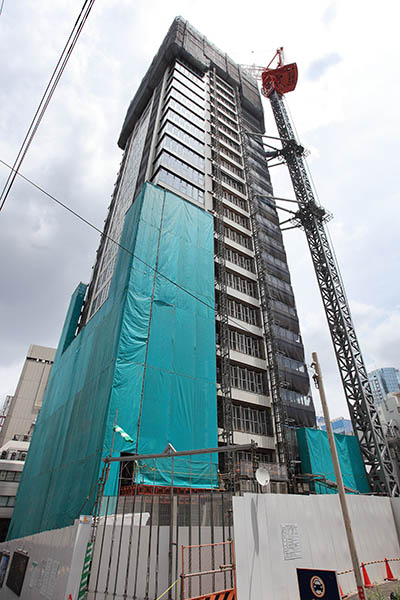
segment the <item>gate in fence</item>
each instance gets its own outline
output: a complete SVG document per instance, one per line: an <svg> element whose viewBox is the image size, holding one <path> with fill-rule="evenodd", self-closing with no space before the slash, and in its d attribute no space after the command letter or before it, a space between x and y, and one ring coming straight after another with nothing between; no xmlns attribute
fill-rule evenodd
<svg viewBox="0 0 400 600"><path fill-rule="evenodd" d="M234 556L233 540L209 544L182 546L181 600L208 600L236 600L236 574Z"/></svg>
<svg viewBox="0 0 400 600"><path fill-rule="evenodd" d="M127 469L122 465L119 493L115 496L104 496L104 477L96 503L92 541L93 550L86 595L87 600L121 599L126 600L188 600L194 598L212 598L216 600L234 600L236 593L235 571L233 545L232 496L236 484L224 485L225 489L219 489L214 467L209 487L176 486L177 472L172 464L164 472L172 475L169 486L152 485L148 483L151 472L160 472L160 454L155 457L146 457L144 465L147 474L140 479L137 468L126 478ZM252 449L254 446L235 446L235 450ZM170 463L175 457L167 456ZM210 452L225 451L218 448Z"/></svg>

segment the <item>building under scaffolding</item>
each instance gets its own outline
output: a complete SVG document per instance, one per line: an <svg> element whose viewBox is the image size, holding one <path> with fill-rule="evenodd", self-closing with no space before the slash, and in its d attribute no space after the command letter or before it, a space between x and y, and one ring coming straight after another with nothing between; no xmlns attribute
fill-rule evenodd
<svg viewBox="0 0 400 600"><path fill-rule="evenodd" d="M95 487L101 471L101 459L108 455L162 453L169 444L178 451L257 442L257 452L227 453L223 459L199 457L182 466L171 485L171 473L156 463L143 480L143 470L113 463L104 492L110 496L136 494L138 485L232 490L232 473L241 490L254 490L254 466L266 464L272 476L270 491L285 492L293 458L291 429L295 425L314 426L315 418L293 292L261 137L264 131L262 106L256 82L180 17L175 19L129 107L118 143L124 152L89 287L81 283L73 294L42 410L36 426L11 526L12 538L71 524L81 512L90 513L95 503ZM115 422L127 432L130 441L112 433ZM276 390L271 403L271 385Z"/></svg>

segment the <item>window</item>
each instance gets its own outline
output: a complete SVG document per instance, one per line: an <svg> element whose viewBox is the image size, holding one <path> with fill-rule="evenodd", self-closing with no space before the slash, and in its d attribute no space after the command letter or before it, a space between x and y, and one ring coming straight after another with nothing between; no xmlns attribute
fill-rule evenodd
<svg viewBox="0 0 400 600"><path fill-rule="evenodd" d="M224 132L229 135L236 140L239 141L239 135L233 131L230 127L228 127L224 124L220 122L218 122L218 129L222 130Z"/></svg>
<svg viewBox="0 0 400 600"><path fill-rule="evenodd" d="M225 226L224 229L225 236L229 239L243 246L248 249L252 250L252 242L250 237L240 233L235 230Z"/></svg>
<svg viewBox="0 0 400 600"><path fill-rule="evenodd" d="M242 160L241 156L233 152L229 149L225 147L222 145L220 145L220 149L223 154L227 155L227 156L241 165L242 165Z"/></svg>
<svg viewBox="0 0 400 600"><path fill-rule="evenodd" d="M237 128L236 128L231 124L230 120L223 116L221 112L218 112L218 120L217 124L220 129L221 129L226 133L230 135L235 139L239 141L239 136L237 132Z"/></svg>
<svg viewBox="0 0 400 600"><path fill-rule="evenodd" d="M217 91L217 92L216 96L219 101L220 105L223 106L224 110L225 110L234 116L235 116L235 112L236 108L235 104Z"/></svg>
<svg viewBox="0 0 400 600"><path fill-rule="evenodd" d="M280 394L281 398L288 403L296 404L304 406L310 406L311 402L311 396L305 396L301 394L291 390L280 388Z"/></svg>
<svg viewBox="0 0 400 600"><path fill-rule="evenodd" d="M249 218L238 213L224 206L223 212L225 217L229 218L232 221L249 230L250 230L250 225Z"/></svg>
<svg viewBox="0 0 400 600"><path fill-rule="evenodd" d="M190 197L200 203L204 204L204 191L192 185L188 182L182 179L176 175L165 169L161 168L160 169L157 174L156 179L156 183L164 183L175 189L178 193L182 193Z"/></svg>
<svg viewBox="0 0 400 600"><path fill-rule="evenodd" d="M190 162L199 168L204 169L204 158L195 152L194 152L174 139L167 135L165 135L162 140L159 146L159 149L165 148L179 155L185 160Z"/></svg>
<svg viewBox="0 0 400 600"><path fill-rule="evenodd" d="M259 238L263 244L267 247L271 246L271 247L275 249L283 255L285 253L281 236L279 238L280 242L279 240L273 238L270 233L266 233L261 229L259 232Z"/></svg>
<svg viewBox="0 0 400 600"><path fill-rule="evenodd" d="M156 171L158 167L162 166L166 167L181 174L186 178L190 180L195 184L200 186L204 186L204 174L186 163L180 160L171 154L166 152L162 152L162 153L156 162L155 169Z"/></svg>
<svg viewBox="0 0 400 600"><path fill-rule="evenodd" d="M232 386L245 391L253 392L259 394L264 394L264 390L263 373L246 368L238 367L240 366L231 365L230 369Z"/></svg>
<svg viewBox="0 0 400 600"><path fill-rule="evenodd" d="M306 368L304 363L288 357L284 356L280 354L277 354L277 358L278 364L286 369L290 369L301 373L305 373L306 372Z"/></svg>
<svg viewBox="0 0 400 600"><path fill-rule="evenodd" d="M222 189L222 198L234 204L243 210L248 211L248 206L247 201L240 198L231 193L224 189Z"/></svg>
<svg viewBox="0 0 400 600"><path fill-rule="evenodd" d="M233 89L231 86L218 76L216 78L217 85L218 85L228 92L233 95Z"/></svg>
<svg viewBox="0 0 400 600"><path fill-rule="evenodd" d="M234 150L235 152L239 153L241 152L239 144L238 144L219 131L218 134L219 140L224 144L228 146ZM211 131L213 136L215 137L215 129L212 125L211 127ZM221 127L218 128L221 129Z"/></svg>
<svg viewBox="0 0 400 600"><path fill-rule="evenodd" d="M218 110L217 115L218 119L221 121L225 123L230 127L236 132L238 131L238 127L235 121L228 117L220 110Z"/></svg>
<svg viewBox="0 0 400 600"><path fill-rule="evenodd" d="M258 221L260 225L260 229L264 231L268 236L272 236L279 241L281 241L282 237L281 232L279 226L264 218L260 216L258 216Z"/></svg>
<svg viewBox="0 0 400 600"><path fill-rule="evenodd" d="M293 295L293 293L291 285L272 275L268 274L265 277L269 284L274 287L278 289L282 290L292 295Z"/></svg>
<svg viewBox="0 0 400 600"><path fill-rule="evenodd" d="M221 166L222 166L226 169L242 179L244 179L244 175L243 170L235 166L222 158L220 160Z"/></svg>
<svg viewBox="0 0 400 600"><path fill-rule="evenodd" d="M281 327L277 325L273 325L273 329L277 337L279 337L282 339L286 339L297 344L301 344L301 337L299 333L295 333L287 329Z"/></svg>
<svg viewBox="0 0 400 600"><path fill-rule="evenodd" d="M204 111L204 99L192 91L187 87L175 78L171 78L170 82L170 86L169 90L173 88L177 90L193 103L199 108Z"/></svg>
<svg viewBox="0 0 400 600"><path fill-rule="evenodd" d="M184 143L190 148L198 152L202 155L204 155L204 144L194 137L188 133L191 124L172 111L168 111L167 115L167 119L175 120L173 116L175 114L177 118L176 121L179 121L180 127L168 120L166 122L160 135L161 138L164 133L168 133L179 139Z"/></svg>
<svg viewBox="0 0 400 600"><path fill-rule="evenodd" d="M13 507L15 503L15 496L0 496L0 507Z"/></svg>
<svg viewBox="0 0 400 600"><path fill-rule="evenodd" d="M269 263L272 264L282 270L286 272L288 272L288 268L287 264L283 261L279 259L264 251L262 254L263 259Z"/></svg>
<svg viewBox="0 0 400 600"><path fill-rule="evenodd" d="M204 89L204 83L202 78L200 75L196 75L195 73L184 66L181 63L177 62L175 64L175 70L185 75L188 79L194 83L202 89Z"/></svg>
<svg viewBox="0 0 400 600"><path fill-rule="evenodd" d="M204 119L197 116L193 112L189 110L181 103L175 99L170 97L166 102L165 107L168 111L167 115L169 118L169 109L175 112L173 116L175 122L184 125L188 132L203 140L205 136L204 129ZM183 120L179 121L175 118L177 114L183 118ZM187 129L189 124L192 124L193 129ZM188 125L188 121L190 122Z"/></svg>
<svg viewBox="0 0 400 600"><path fill-rule="evenodd" d="M188 111L193 113L198 116L203 118L203 125L204 123L204 109L190 100L190 99L172 86L169 90L168 98L172 98L187 107Z"/></svg>
<svg viewBox="0 0 400 600"><path fill-rule="evenodd" d="M261 435L272 435L273 431L271 419L271 412L269 408L252 408L242 405L233 405L233 428L235 431L239 431Z"/></svg>
<svg viewBox="0 0 400 600"><path fill-rule="evenodd" d="M19 471L5 470L0 470L0 481L20 481L21 476L21 472Z"/></svg>
<svg viewBox="0 0 400 600"><path fill-rule="evenodd" d="M205 95L205 91L201 81L194 77L197 80L194 83L191 78L186 75L188 74L183 72L179 69L176 69L171 72L171 76L176 80L180 82L191 91L199 96L201 100L204 100Z"/></svg>
<svg viewBox="0 0 400 600"><path fill-rule="evenodd" d="M254 308L234 300L228 299L228 311L229 315L235 318L250 324L253 325L258 326L259 321L258 316L258 310Z"/></svg>
<svg viewBox="0 0 400 600"><path fill-rule="evenodd" d="M238 332L230 329L229 334L229 345L232 350L258 358L262 358L262 344L260 339L247 335Z"/></svg>
<svg viewBox="0 0 400 600"><path fill-rule="evenodd" d="M232 102L233 100L234 102L234 97L232 93L227 91L225 87L224 89L217 81L216 89L220 95Z"/></svg>
<svg viewBox="0 0 400 600"><path fill-rule="evenodd" d="M221 175L221 180L226 183L231 187L243 194L245 194L245 189L244 184L230 177L226 174L222 172Z"/></svg>
<svg viewBox="0 0 400 600"><path fill-rule="evenodd" d="M296 317L296 310L292 307L284 303L277 300L271 299L271 304L272 308L280 312L288 314L293 316Z"/></svg>
<svg viewBox="0 0 400 600"><path fill-rule="evenodd" d="M226 248L226 260L231 262L242 268L254 273L255 271L254 260L251 258L241 254L229 248Z"/></svg>
<svg viewBox="0 0 400 600"><path fill-rule="evenodd" d="M227 274L227 285L241 292L242 293L246 294L255 298L257 297L257 287L255 282L246 279L228 271Z"/></svg>

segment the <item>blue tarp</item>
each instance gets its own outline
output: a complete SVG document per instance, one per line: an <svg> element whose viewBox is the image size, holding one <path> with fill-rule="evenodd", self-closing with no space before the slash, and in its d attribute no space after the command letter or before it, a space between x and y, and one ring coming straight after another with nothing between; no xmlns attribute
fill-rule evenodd
<svg viewBox="0 0 400 600"><path fill-rule="evenodd" d="M299 428L296 430L302 467L302 472L318 475L324 475L328 480L336 482L336 479L329 446L329 442L327 432L309 428ZM357 490L362 493L368 493L370 490L357 438L353 435L334 434L338 456L343 478L344 485L352 489ZM328 494L337 493L337 490L315 483L316 492L320 494Z"/></svg>
<svg viewBox="0 0 400 600"><path fill-rule="evenodd" d="M118 424L135 440L129 444L118 434L114 437L113 456L119 456L121 452L162 453L169 442L177 451L217 446L215 340L213 219L208 213L175 195L150 184L145 185L126 215L121 245L130 252L120 249L108 299L74 339L71 332L75 332L86 286L80 284L72 297L43 404L36 426L20 484L9 535L9 539L71 524L81 512L90 513L94 500L93 490L101 470L102 460L110 451L116 414ZM217 455L201 455L190 461L186 458L175 461L173 480L170 471L170 459L161 459L139 468L138 481L161 485L208 487L217 485ZM118 464L113 462L105 493L115 495L118 485Z"/></svg>

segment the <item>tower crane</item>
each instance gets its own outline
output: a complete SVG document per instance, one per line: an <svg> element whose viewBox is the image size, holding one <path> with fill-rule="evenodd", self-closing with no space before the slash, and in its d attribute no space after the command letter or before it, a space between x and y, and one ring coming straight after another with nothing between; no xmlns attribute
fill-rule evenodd
<svg viewBox="0 0 400 600"><path fill-rule="evenodd" d="M250 66L251 74L262 80L262 94L270 100L282 148L266 154L271 158L277 158L287 165L294 190L297 206L290 220L291 226L302 228L305 232L327 319L342 382L354 430L357 436L371 491L377 494L391 496L399 496L399 487L394 475L394 471L389 451L375 405L363 358L350 312L349 305L334 252L326 230L326 222L331 217L316 199L305 161L305 151L298 141L284 102L284 95L296 88L298 71L296 63L284 64L283 48L279 48L266 68ZM276 57L278 66L270 68Z"/></svg>

